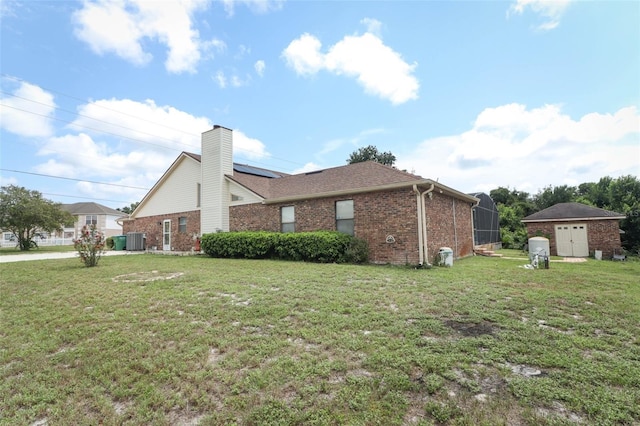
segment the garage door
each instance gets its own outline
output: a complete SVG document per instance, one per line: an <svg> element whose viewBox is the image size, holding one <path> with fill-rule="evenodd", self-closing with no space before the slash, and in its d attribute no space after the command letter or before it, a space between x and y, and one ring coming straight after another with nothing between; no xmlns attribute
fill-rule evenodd
<svg viewBox="0 0 640 426"><path fill-rule="evenodd" d="M555 226L557 251L557 256L578 257L587 257L589 254L588 248L587 229L586 224L563 224Z"/></svg>

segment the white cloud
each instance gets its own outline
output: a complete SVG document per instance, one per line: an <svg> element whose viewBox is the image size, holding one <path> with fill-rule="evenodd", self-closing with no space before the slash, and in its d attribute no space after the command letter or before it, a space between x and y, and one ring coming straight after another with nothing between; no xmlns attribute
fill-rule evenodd
<svg viewBox="0 0 640 426"><path fill-rule="evenodd" d="M248 136L238 129L237 129L233 131L233 146L234 154L243 157L253 160L256 160L269 157L270 155L266 150L266 146L259 140Z"/></svg>
<svg viewBox="0 0 640 426"><path fill-rule="evenodd" d="M371 18L365 18L361 20L361 23L367 27L367 32L371 33L379 37L380 37L381 32L382 24L381 22L375 19Z"/></svg>
<svg viewBox="0 0 640 426"><path fill-rule="evenodd" d="M311 172L322 169L323 167L319 165L312 162L307 162L303 167L296 169L291 172L291 174L298 174Z"/></svg>
<svg viewBox="0 0 640 426"><path fill-rule="evenodd" d="M217 82L219 87L223 89L227 87L227 80L225 75L223 71L222 72L221 70L217 72L214 78L216 82Z"/></svg>
<svg viewBox="0 0 640 426"><path fill-rule="evenodd" d="M384 44L378 36L371 32L360 35L346 36L336 44L330 47L327 53L320 52L322 45L318 38L307 33L292 41L282 53L283 60L298 74L306 76L315 74L321 70L325 70L338 75L344 75L355 78L364 88L365 92L391 101L394 105L403 103L418 98L419 82L413 74L417 64L409 64L405 62L400 54ZM378 21L367 18L366 22L370 29L378 30L380 25Z"/></svg>
<svg viewBox="0 0 640 426"><path fill-rule="evenodd" d="M200 134L211 127L210 121L204 117L197 117L170 106L158 106L152 99L141 102L125 99L105 99L79 106L78 111L79 115L68 128L87 132L86 127L98 132L119 135L125 144L151 147L153 150L162 147L176 150L197 151L200 147Z"/></svg>
<svg viewBox="0 0 640 426"><path fill-rule="evenodd" d="M241 4L246 6L254 13L262 14L281 9L284 3L284 0L222 0L225 10L229 16L233 16L235 12L235 6Z"/></svg>
<svg viewBox="0 0 640 426"><path fill-rule="evenodd" d="M21 82L18 87L13 93L13 96L7 96L0 98L0 127L10 132L21 136L30 137L47 137L53 134L52 119L55 113L56 105L52 94L35 85L25 82Z"/></svg>
<svg viewBox="0 0 640 426"><path fill-rule="evenodd" d="M198 10L207 6L207 0L194 0L186 2L173 1L151 2L143 0L99 0L95 1L85 0L82 8L73 14L76 37L88 44L96 54L113 53L136 65L144 65L152 59L152 55L144 51L142 45L143 38L153 39L167 46L168 54L165 64L166 69L171 73L194 72L201 57L201 50L220 41L200 42L198 31L193 28L192 15Z"/></svg>
<svg viewBox="0 0 640 426"><path fill-rule="evenodd" d="M551 30L557 27L560 23L560 19L572 0L516 0L507 11L507 17L512 13L521 15L528 9L537 14L545 20L543 22L535 28L544 31Z"/></svg>
<svg viewBox="0 0 640 426"><path fill-rule="evenodd" d="M472 128L460 134L430 139L421 143L414 152L398 155L397 166L402 169L416 169L416 173L424 177L440 180L445 184L464 191L489 190L499 186L508 186L533 193L547 185L576 184L589 181L596 181L602 176L640 175L640 114L635 106L622 108L614 113L589 113L576 120L563 113L560 106L550 105L529 109L519 103L484 109L477 117Z"/></svg>
<svg viewBox="0 0 640 426"><path fill-rule="evenodd" d="M265 61L263 60L259 60L255 62L254 67L255 70L257 74L261 77L264 75L264 71L266 67Z"/></svg>

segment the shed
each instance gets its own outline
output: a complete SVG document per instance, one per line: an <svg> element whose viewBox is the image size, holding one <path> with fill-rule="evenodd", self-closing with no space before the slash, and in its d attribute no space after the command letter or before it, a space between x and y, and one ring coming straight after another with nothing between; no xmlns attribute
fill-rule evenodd
<svg viewBox="0 0 640 426"><path fill-rule="evenodd" d="M486 193L479 192L468 194L479 199L478 204L473 207L473 225L474 247L479 248L481 247L490 250L494 250L502 248L499 220L499 214L497 206L492 198Z"/></svg>
<svg viewBox="0 0 640 426"><path fill-rule="evenodd" d="M579 203L574 202L570 203L559 203L526 217L522 221L526 225L528 237L543 236L549 239L551 255L570 257L586 257L594 254L595 250L601 250L604 258L610 258L615 254L621 252L622 248L620 236L619 220L626 218L623 214Z"/></svg>

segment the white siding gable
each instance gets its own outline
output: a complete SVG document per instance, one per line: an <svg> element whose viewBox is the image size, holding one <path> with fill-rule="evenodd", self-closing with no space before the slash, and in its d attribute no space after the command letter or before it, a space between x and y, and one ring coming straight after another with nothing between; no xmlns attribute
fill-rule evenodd
<svg viewBox="0 0 640 426"><path fill-rule="evenodd" d="M201 170L200 163L189 157L183 156L171 171L157 185L156 190L148 195L148 197L136 212L135 217L144 217L199 210L197 203L198 199L197 188L201 178Z"/></svg>
<svg viewBox="0 0 640 426"><path fill-rule="evenodd" d="M235 206L239 205L259 203L264 199L253 192L233 181L229 181L229 190L231 198L231 206ZM235 195L241 199L234 200L233 197Z"/></svg>

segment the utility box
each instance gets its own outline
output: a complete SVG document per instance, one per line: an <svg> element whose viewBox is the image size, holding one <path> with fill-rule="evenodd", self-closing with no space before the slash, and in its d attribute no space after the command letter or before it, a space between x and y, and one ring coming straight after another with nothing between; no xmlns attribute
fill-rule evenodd
<svg viewBox="0 0 640 426"><path fill-rule="evenodd" d="M439 258L438 263L440 266L444 266L449 267L453 266L453 251L451 248L447 247L442 247L439 249L438 256Z"/></svg>
<svg viewBox="0 0 640 426"><path fill-rule="evenodd" d="M129 232L126 236L126 249L129 251L140 251L145 250L146 240L145 234L143 233Z"/></svg>

